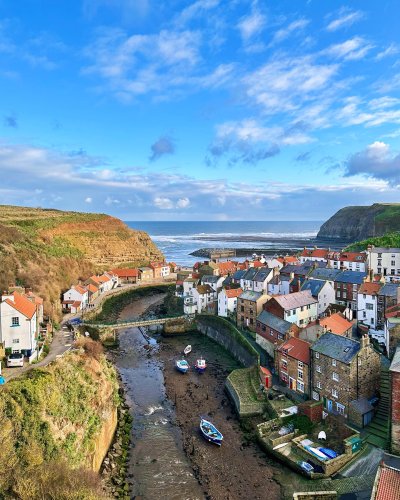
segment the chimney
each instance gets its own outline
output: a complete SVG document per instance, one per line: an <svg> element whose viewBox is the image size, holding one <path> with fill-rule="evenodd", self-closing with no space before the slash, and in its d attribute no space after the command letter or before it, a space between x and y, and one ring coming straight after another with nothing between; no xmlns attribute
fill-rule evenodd
<svg viewBox="0 0 400 500"><path fill-rule="evenodd" d="M360 341L361 346L361 350L370 344L370 339L368 334L363 334Z"/></svg>

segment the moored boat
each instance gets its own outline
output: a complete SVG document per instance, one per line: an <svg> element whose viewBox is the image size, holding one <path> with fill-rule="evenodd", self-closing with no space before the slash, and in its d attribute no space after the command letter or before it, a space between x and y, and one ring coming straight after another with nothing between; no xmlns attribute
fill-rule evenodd
<svg viewBox="0 0 400 500"><path fill-rule="evenodd" d="M188 355L191 351L192 349L191 345L187 345L184 350L183 353L184 355Z"/></svg>
<svg viewBox="0 0 400 500"><path fill-rule="evenodd" d="M200 425L200 430L205 439L208 441L218 445L219 446L221 446L223 438L223 436L213 424L207 420L203 418L201 418Z"/></svg>
<svg viewBox="0 0 400 500"><path fill-rule="evenodd" d="M197 359L196 361L195 368L199 373L203 373L205 370L207 366L205 359L201 357L202 358Z"/></svg>
<svg viewBox="0 0 400 500"><path fill-rule="evenodd" d="M181 360L177 360L176 363L176 369L182 373L186 373L189 369L189 365L187 361L183 359Z"/></svg>

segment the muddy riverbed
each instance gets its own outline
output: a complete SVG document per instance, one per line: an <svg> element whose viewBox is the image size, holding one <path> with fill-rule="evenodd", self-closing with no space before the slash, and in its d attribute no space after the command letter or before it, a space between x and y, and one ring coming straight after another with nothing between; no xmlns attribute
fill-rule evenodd
<svg viewBox="0 0 400 500"><path fill-rule="evenodd" d="M119 332L120 349L113 358L121 377L130 411L133 417L132 442L128 471L132 498L151 500L158 498L167 499L201 499L206 498L218 500L249 499L281 499L280 488L273 476L277 470L254 442L248 441L240 426L224 388L224 381L231 370L239 366L226 350L199 333L183 336L163 338L158 334L149 332L150 340L136 327ZM193 370L184 375L176 371L174 364L185 346L190 343L194 349L187 359L192 366L199 354L206 358L208 367L205 373L200 375ZM204 441L199 432L199 416L209 417L224 435L224 442L220 448ZM122 311L120 319L129 319L144 313L148 308L153 309L163 300L163 296L151 296L138 299Z"/></svg>

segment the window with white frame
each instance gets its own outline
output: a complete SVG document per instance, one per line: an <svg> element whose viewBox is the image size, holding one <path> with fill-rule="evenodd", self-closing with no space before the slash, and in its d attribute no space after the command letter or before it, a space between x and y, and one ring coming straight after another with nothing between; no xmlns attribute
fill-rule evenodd
<svg viewBox="0 0 400 500"><path fill-rule="evenodd" d="M298 379L303 380L303 371L299 370L298 371Z"/></svg>
<svg viewBox="0 0 400 500"><path fill-rule="evenodd" d="M18 338L14 338L12 341L13 344L19 344L20 340Z"/></svg>
<svg viewBox="0 0 400 500"><path fill-rule="evenodd" d="M320 365L316 365L316 370L319 374L320 373L322 372L321 367Z"/></svg>
<svg viewBox="0 0 400 500"><path fill-rule="evenodd" d="M319 359L319 354L317 351L315 354L315 358L318 359Z"/></svg>
<svg viewBox="0 0 400 500"><path fill-rule="evenodd" d="M320 398L318 392L314 391L312 393L312 398L317 401L319 401Z"/></svg>
<svg viewBox="0 0 400 500"><path fill-rule="evenodd" d="M344 415L345 413L345 406L339 403L336 403L336 409L339 414Z"/></svg>
<svg viewBox="0 0 400 500"><path fill-rule="evenodd" d="M298 362L298 368L303 368L303 362L299 361Z"/></svg>
<svg viewBox="0 0 400 500"><path fill-rule="evenodd" d="M332 389L332 396L336 398L338 398L338 391L336 389Z"/></svg>
<svg viewBox="0 0 400 500"><path fill-rule="evenodd" d="M20 325L19 318L20 317L12 317L12 325L13 327L18 326Z"/></svg>
<svg viewBox="0 0 400 500"><path fill-rule="evenodd" d="M338 374L334 372L332 375L332 379L336 381L339 381L339 376Z"/></svg>
<svg viewBox="0 0 400 500"><path fill-rule="evenodd" d="M336 360L334 359L332 359L332 366L336 366Z"/></svg>
<svg viewBox="0 0 400 500"><path fill-rule="evenodd" d="M300 381L297 381L297 389L298 391L303 393L304 391L304 383Z"/></svg>
<svg viewBox="0 0 400 500"><path fill-rule="evenodd" d="M322 385L320 381L317 381L317 388L320 389L322 388Z"/></svg>

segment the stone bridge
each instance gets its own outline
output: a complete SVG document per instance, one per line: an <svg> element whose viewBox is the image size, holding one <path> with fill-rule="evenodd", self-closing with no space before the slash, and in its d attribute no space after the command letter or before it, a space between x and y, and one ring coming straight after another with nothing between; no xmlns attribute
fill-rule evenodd
<svg viewBox="0 0 400 500"><path fill-rule="evenodd" d="M125 321L119 321L112 323L106 323L87 321L83 321L81 325L88 326L98 328L107 328L116 329L121 328L144 327L154 325L162 325L170 320L181 319L185 319L187 316L181 316L165 317L147 320L134 319Z"/></svg>

